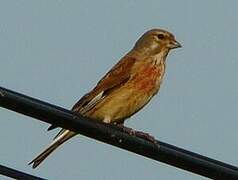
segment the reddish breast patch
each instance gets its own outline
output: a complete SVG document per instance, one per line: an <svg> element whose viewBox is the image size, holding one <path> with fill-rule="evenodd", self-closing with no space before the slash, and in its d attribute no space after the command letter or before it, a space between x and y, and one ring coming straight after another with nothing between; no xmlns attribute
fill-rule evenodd
<svg viewBox="0 0 238 180"><path fill-rule="evenodd" d="M134 81L136 89L141 90L139 91L144 91L145 93L149 93L151 91L155 88L157 83L156 84L157 79L159 79L161 75L161 72L159 67L154 65L148 65L143 68L143 69L139 71L134 79Z"/></svg>

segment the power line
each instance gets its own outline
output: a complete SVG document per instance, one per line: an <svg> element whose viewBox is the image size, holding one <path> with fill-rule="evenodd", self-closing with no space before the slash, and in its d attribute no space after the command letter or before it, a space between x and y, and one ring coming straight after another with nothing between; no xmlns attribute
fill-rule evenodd
<svg viewBox="0 0 238 180"><path fill-rule="evenodd" d="M169 144L157 140L158 146L153 143L141 138L130 135L122 131L122 129L112 124L106 124L93 121L87 118L60 107L41 101L19 93L0 87L0 106L40 120L61 127L72 130L81 134L127 150L158 161L163 162L176 167L213 179L238 179L238 168L234 166L194 153Z"/></svg>
<svg viewBox="0 0 238 180"><path fill-rule="evenodd" d="M0 174L16 179L21 180L19 179L24 180L45 180L45 179L31 175L17 170L1 165L0 166Z"/></svg>

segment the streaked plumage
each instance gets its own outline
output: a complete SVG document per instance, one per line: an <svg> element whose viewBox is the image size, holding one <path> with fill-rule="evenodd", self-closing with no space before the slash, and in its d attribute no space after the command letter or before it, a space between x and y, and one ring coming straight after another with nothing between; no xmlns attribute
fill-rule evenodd
<svg viewBox="0 0 238 180"><path fill-rule="evenodd" d="M97 84L95 88L85 95L73 106L72 111L74 111L90 118L96 121L101 121L107 123L123 124L126 119L131 116L145 106L158 91L165 71L165 59L170 49L181 47L181 45L177 42L172 34L164 30L158 29L154 29L145 33L136 43L132 50L119 61ZM61 144L75 135L77 134L71 131L62 129L55 138L51 145L33 160L29 163L33 163L33 168L35 168L52 152ZM50 127L51 129L55 127Z"/></svg>

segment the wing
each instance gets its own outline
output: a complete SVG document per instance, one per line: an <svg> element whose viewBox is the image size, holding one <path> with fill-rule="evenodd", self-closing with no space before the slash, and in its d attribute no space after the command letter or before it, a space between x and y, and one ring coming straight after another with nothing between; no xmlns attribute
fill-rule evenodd
<svg viewBox="0 0 238 180"><path fill-rule="evenodd" d="M102 79L98 82L95 88L84 96L73 106L72 110L79 113L84 114L94 107L99 102L104 99L107 95L113 88L118 87L127 82L130 77L132 67L134 64L136 60L136 58L128 56L126 56L118 62Z"/></svg>
<svg viewBox="0 0 238 180"><path fill-rule="evenodd" d="M127 82L130 77L131 71L132 68L136 60L136 58L127 55L118 62L103 78L99 81L94 89L85 95L73 106L72 111L84 114L90 110L94 107L107 96L107 95L113 88L118 87ZM52 125L47 129L50 130L56 128L56 127Z"/></svg>

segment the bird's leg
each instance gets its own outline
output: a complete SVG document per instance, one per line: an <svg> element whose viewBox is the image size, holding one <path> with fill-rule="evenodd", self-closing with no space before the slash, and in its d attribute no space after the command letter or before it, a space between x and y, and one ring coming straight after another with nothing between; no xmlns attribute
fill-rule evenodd
<svg viewBox="0 0 238 180"><path fill-rule="evenodd" d="M142 138L151 142L155 144L157 144L158 143L156 139L148 133L147 133L140 131L135 131L135 136Z"/></svg>
<svg viewBox="0 0 238 180"><path fill-rule="evenodd" d="M127 127L122 124L117 124L117 126L121 128L123 131L124 132L130 135L142 138L151 142L155 144L157 144L157 142L155 138L149 134L141 131L137 131L131 128Z"/></svg>
<svg viewBox="0 0 238 180"><path fill-rule="evenodd" d="M123 130L123 132L127 133L127 134L135 136L135 132L137 132L133 129L125 126L121 123L120 124L116 124L117 126Z"/></svg>

